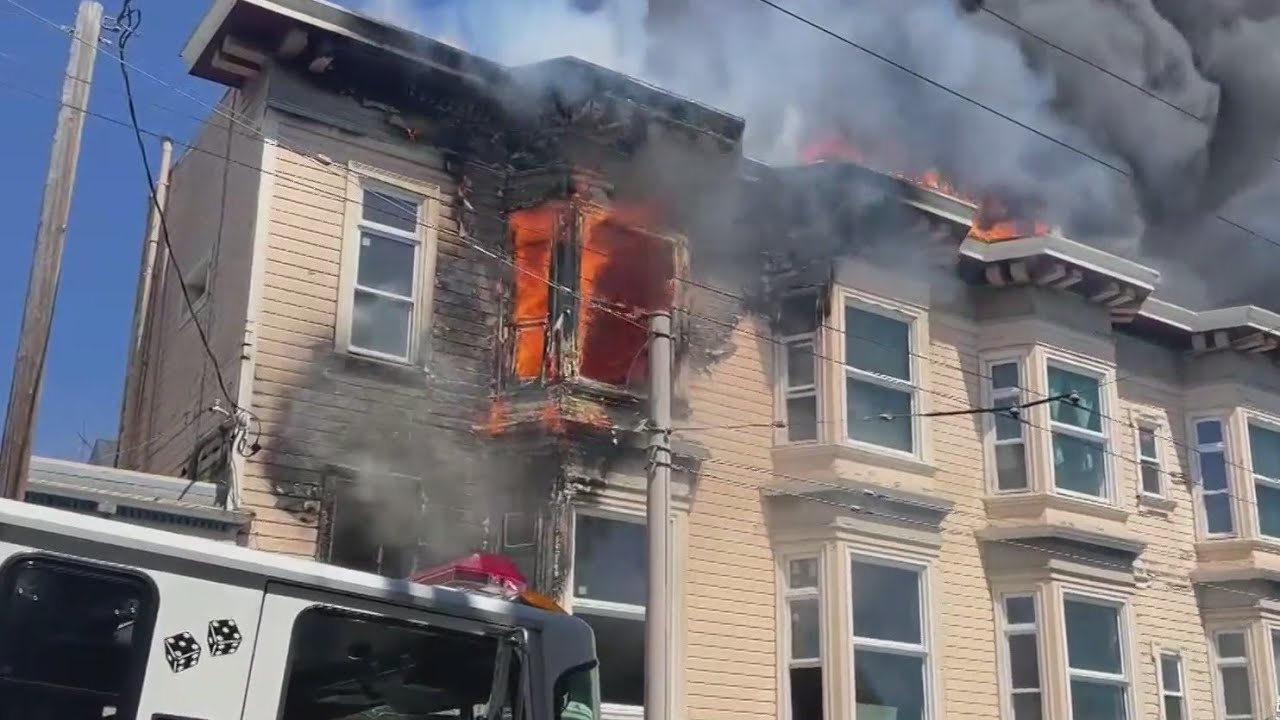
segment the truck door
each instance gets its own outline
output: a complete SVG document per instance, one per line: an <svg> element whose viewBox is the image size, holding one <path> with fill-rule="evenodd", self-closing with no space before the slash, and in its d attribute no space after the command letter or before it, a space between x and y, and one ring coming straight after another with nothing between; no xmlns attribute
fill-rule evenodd
<svg viewBox="0 0 1280 720"><path fill-rule="evenodd" d="M396 605L343 596L319 590L271 583L265 596L243 715L244 720L313 720L317 718L373 717L437 717L455 720L498 720L517 708L519 668L515 646L503 638L518 632ZM496 708L490 713L490 698L496 695Z"/></svg>

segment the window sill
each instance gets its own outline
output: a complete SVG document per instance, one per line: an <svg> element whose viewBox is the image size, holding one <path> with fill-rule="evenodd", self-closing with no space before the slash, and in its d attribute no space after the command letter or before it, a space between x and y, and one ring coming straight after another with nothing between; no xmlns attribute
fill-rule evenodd
<svg viewBox="0 0 1280 720"><path fill-rule="evenodd" d="M1050 493L1025 493L1014 495L988 496L984 501L989 525L979 533L986 539L997 540L1028 539L1048 536L1136 554L1145 548L1145 541L1137 534L1130 531L1126 525L1131 514L1123 508L1079 498Z"/></svg>
<svg viewBox="0 0 1280 720"><path fill-rule="evenodd" d="M1138 494L1138 504L1140 509L1164 516L1171 515L1177 506L1177 501L1172 498L1144 493Z"/></svg>
<svg viewBox="0 0 1280 720"><path fill-rule="evenodd" d="M842 480L862 482L885 488L931 492L936 471L934 466L918 459L878 451L865 446L846 443L809 443L805 444L776 446L772 450L772 459L775 471L781 474L799 478L812 478L816 480Z"/></svg>
<svg viewBox="0 0 1280 720"><path fill-rule="evenodd" d="M644 716L644 709L643 705L627 705L608 703L601 703L601 716L602 720L641 720Z"/></svg>
<svg viewBox="0 0 1280 720"><path fill-rule="evenodd" d="M372 379L397 383L422 383L430 374L427 369L412 363L381 358L339 348L337 352L339 362L335 363L334 370L363 375Z"/></svg>
<svg viewBox="0 0 1280 720"><path fill-rule="evenodd" d="M1223 582L1241 580L1260 580L1280 581L1280 539L1227 537L1214 539L1201 539L1196 544L1196 567L1191 576L1192 582Z"/></svg>

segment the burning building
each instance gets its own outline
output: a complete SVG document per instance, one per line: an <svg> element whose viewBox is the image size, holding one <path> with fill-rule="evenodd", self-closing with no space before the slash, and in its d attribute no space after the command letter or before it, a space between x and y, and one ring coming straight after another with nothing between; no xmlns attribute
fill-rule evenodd
<svg viewBox="0 0 1280 720"><path fill-rule="evenodd" d="M743 120L571 57L511 69L315 0L218 0L183 53L193 75L228 87L227 96L172 171L166 213L175 252L158 263L141 343L144 348L119 444L123 464L221 485L230 503L253 513L251 545L394 576L479 550L510 556L533 583L596 629L606 717L634 717L642 700L648 313L669 310L675 319L673 577L674 717L1018 717L1135 718L1142 704L1210 694L1207 636L1260 645L1277 616L1264 601L1278 578L1271 451L1278 319L1254 307L1196 313L1156 300L1159 272L1065 237L1018 188L968 188L915 157L818 131L792 163L768 165L742 157ZM251 443L239 443L207 408L221 391L194 326L204 327L235 404L252 412ZM1102 638L1108 651L1097 668L1073 665L1081 638ZM1255 705L1274 695L1266 652L1251 667ZM172 275L180 271L192 293L193 319ZM1151 657L1137 651L1140 637L1160 647Z"/></svg>

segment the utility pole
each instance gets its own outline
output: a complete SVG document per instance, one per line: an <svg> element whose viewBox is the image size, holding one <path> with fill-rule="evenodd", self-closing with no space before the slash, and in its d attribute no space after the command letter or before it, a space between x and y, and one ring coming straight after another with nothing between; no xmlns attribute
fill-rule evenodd
<svg viewBox="0 0 1280 720"><path fill-rule="evenodd" d="M61 99L42 204L17 354L15 360L3 438L0 443L0 490L6 498L24 499L38 405L61 268L61 263L87 105L102 26L103 8L99 2L85 1L80 4Z"/></svg>
<svg viewBox="0 0 1280 720"><path fill-rule="evenodd" d="M672 368L673 358L670 313L656 312L650 316L649 331L649 418L647 518L647 593L645 622L645 720L665 720L669 709L670 687L670 578L669 569L670 527L671 424Z"/></svg>

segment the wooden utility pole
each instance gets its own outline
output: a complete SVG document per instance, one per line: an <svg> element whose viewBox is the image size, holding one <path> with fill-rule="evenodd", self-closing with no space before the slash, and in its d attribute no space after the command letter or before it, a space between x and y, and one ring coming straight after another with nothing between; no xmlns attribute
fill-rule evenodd
<svg viewBox="0 0 1280 720"><path fill-rule="evenodd" d="M647 598L645 614L644 720L668 720L670 707L671 628L670 623L671 583L669 558L670 546L671 410L673 350L670 313L654 312L649 319L649 442L647 508Z"/></svg>
<svg viewBox="0 0 1280 720"><path fill-rule="evenodd" d="M60 274L62 257L87 105L102 26L103 8L99 2L85 1L79 6L46 180L20 336L14 365L3 438L0 442L0 488L5 498L24 500L38 405Z"/></svg>

